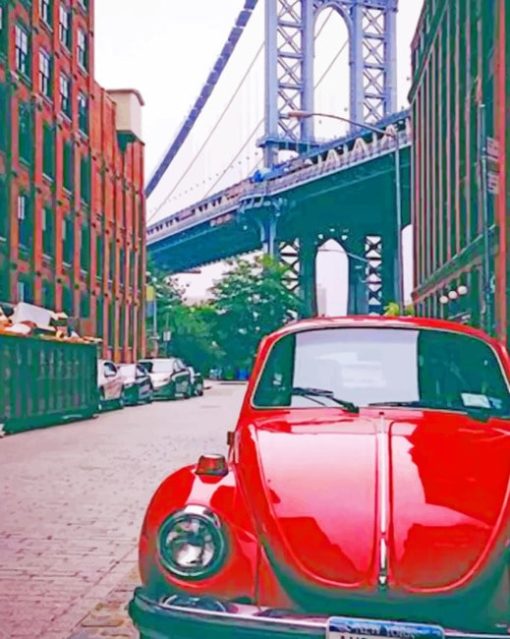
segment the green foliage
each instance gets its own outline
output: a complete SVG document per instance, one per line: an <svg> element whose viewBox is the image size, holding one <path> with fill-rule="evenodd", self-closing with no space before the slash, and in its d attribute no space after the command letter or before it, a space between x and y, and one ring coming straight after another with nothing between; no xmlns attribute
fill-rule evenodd
<svg viewBox="0 0 510 639"><path fill-rule="evenodd" d="M384 315L390 317L397 317L401 316L400 308L398 303L394 302L390 302L384 309ZM414 309L412 305L405 306L403 316L414 316Z"/></svg>
<svg viewBox="0 0 510 639"><path fill-rule="evenodd" d="M241 258L232 263L233 268L212 289L213 298L212 304L216 314L214 335L218 344L224 355L224 364L241 368L249 368L261 338L270 333L288 321L298 312L300 305L298 298L285 286L285 276L287 268L268 256L264 256L251 263Z"/></svg>
<svg viewBox="0 0 510 639"><path fill-rule="evenodd" d="M172 333L172 340L170 344L170 352L182 358L204 374L208 374L209 370L215 367L223 354L214 340L213 332L215 321L215 313L213 308L207 305L193 306L187 306L181 303L175 307L169 315L170 329Z"/></svg>
<svg viewBox="0 0 510 639"><path fill-rule="evenodd" d="M261 338L283 325L299 311L300 304L298 299L285 285L286 267L271 258L264 256L252 262L241 259L230 262L231 270L211 288L212 302L196 306L187 306L183 300L183 291L178 286L175 280L164 275L151 265L149 269L156 293L158 334L170 329L172 337L167 354L177 355L204 373L218 366L225 368L249 368ZM147 331L148 338L153 334L153 320L148 318Z"/></svg>

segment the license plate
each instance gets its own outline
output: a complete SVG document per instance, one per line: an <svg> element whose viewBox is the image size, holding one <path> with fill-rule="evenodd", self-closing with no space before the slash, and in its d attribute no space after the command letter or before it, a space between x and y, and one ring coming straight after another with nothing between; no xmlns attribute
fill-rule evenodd
<svg viewBox="0 0 510 639"><path fill-rule="evenodd" d="M444 639L444 632L441 627L433 625L420 624L401 622L394 622L378 620L368 620L356 618L338 617L331 617L328 621L326 639L373 639L376 637L385 637L391 639Z"/></svg>

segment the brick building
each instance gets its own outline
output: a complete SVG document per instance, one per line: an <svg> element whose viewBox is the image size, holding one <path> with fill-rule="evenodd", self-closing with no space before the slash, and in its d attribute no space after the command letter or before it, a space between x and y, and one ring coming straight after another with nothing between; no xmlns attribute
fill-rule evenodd
<svg viewBox="0 0 510 639"><path fill-rule="evenodd" d="M411 90L414 144L413 153L413 211L415 270L414 302L420 315L454 318L484 327L506 341L507 335L507 167L505 160L508 147L509 40L505 33L510 17L510 3L503 1L489 0L426 0L412 45L413 84ZM485 104L485 117L479 106Z"/></svg>
<svg viewBox="0 0 510 639"><path fill-rule="evenodd" d="M24 301L65 312L79 320L81 333L103 337L104 356L127 362L140 355L144 349L145 205L143 191L143 169L144 149L141 139L141 110L143 103L136 91L106 91L94 81L94 0L0 0L0 300L14 303Z"/></svg>

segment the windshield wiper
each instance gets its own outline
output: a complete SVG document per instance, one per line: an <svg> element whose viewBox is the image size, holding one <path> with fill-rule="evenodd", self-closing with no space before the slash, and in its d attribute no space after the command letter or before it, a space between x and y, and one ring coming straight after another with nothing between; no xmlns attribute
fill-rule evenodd
<svg viewBox="0 0 510 639"><path fill-rule="evenodd" d="M474 419L481 421L487 421L496 414L491 409L480 407L466 407L445 405L444 403L429 401L414 400L412 401L384 401L369 403L368 406L375 407L403 407L429 409L442 410L462 413L468 415Z"/></svg>
<svg viewBox="0 0 510 639"><path fill-rule="evenodd" d="M295 395L307 398L321 397L329 399L346 410L353 413L359 413L359 408L355 403L335 397L333 391L325 389L306 387L292 387L292 395ZM324 405L326 404L320 403Z"/></svg>
<svg viewBox="0 0 510 639"><path fill-rule="evenodd" d="M449 410L456 410L444 404L438 402L417 400L410 400L408 401L382 401L369 403L368 406L379 407L377 406L386 407L400 407L423 408L429 408Z"/></svg>

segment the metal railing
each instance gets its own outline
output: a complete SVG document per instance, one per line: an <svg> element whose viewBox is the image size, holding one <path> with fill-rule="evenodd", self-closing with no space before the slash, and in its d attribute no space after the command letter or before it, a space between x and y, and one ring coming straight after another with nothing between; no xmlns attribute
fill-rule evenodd
<svg viewBox="0 0 510 639"><path fill-rule="evenodd" d="M236 210L242 202L248 199L272 195L280 192L335 173L394 152L394 136L377 134L372 132L362 134L358 132L319 146L264 173L260 173L258 181L252 176L182 210L149 227L147 231L147 244L151 244L185 229L210 220ZM382 121L379 125L393 130L398 127L400 149L410 146L411 142L410 116L407 110Z"/></svg>

